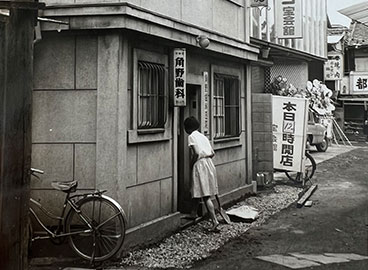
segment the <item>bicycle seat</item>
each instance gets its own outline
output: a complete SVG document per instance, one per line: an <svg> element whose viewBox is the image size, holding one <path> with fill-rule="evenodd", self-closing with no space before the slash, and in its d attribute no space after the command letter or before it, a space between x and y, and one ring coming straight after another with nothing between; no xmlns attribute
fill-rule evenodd
<svg viewBox="0 0 368 270"><path fill-rule="evenodd" d="M51 183L51 185L54 189L65 192L75 192L78 185L78 181L76 180L72 181L64 182L55 181Z"/></svg>

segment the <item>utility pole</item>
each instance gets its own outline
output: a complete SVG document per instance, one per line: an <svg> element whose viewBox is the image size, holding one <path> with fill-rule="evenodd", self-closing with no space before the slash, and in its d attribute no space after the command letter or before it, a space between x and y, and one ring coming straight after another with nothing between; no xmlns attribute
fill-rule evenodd
<svg viewBox="0 0 368 270"><path fill-rule="evenodd" d="M0 269L11 270L27 269L28 251L27 236L29 189L31 154L31 109L33 80L33 51L34 29L37 18L37 12L41 5L36 0L0 1Z"/></svg>

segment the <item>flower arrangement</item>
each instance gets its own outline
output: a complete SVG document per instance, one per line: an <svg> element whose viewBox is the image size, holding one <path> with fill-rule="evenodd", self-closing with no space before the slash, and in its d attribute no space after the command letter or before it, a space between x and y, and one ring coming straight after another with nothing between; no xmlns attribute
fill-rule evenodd
<svg viewBox="0 0 368 270"><path fill-rule="evenodd" d="M310 81L307 82L305 89L298 89L291 84L287 84L287 78L283 77L280 75L275 78L271 84L271 88L272 94L276 95L285 96L305 98L309 99L309 106L321 115L331 114L336 109L331 99L333 93L327 86L316 79L313 80L313 83Z"/></svg>

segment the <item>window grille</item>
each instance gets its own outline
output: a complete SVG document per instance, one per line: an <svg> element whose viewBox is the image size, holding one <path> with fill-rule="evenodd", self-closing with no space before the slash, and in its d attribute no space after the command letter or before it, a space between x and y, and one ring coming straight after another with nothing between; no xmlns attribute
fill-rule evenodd
<svg viewBox="0 0 368 270"><path fill-rule="evenodd" d="M221 138L239 136L240 132L240 98L239 81L238 77L220 74L214 74L214 118L215 138Z"/></svg>
<svg viewBox="0 0 368 270"><path fill-rule="evenodd" d="M160 128L164 128L167 116L168 98L166 76L166 69L164 65L142 61L138 61L138 129Z"/></svg>

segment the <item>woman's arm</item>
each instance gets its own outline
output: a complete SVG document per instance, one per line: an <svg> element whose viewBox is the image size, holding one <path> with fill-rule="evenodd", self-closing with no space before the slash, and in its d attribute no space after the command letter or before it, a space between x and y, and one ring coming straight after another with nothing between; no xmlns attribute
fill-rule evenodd
<svg viewBox="0 0 368 270"><path fill-rule="evenodd" d="M195 150L194 146L190 146L191 158L191 167L192 169L195 163L198 159L198 155Z"/></svg>

